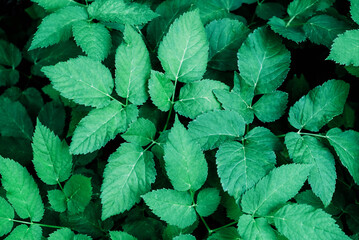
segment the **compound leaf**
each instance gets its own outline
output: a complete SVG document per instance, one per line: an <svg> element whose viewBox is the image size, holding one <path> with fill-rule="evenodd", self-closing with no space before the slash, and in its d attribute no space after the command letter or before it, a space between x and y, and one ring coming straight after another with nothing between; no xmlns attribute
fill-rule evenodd
<svg viewBox="0 0 359 240"><path fill-rule="evenodd" d="M310 165L296 164L290 164L288 165L283 165L271 171L268 175L264 177L257 183L255 187L247 191L243 196L241 203L243 211L252 215L253 216L264 216L270 213L295 196L301 188L308 177L311 166Z"/></svg>
<svg viewBox="0 0 359 240"><path fill-rule="evenodd" d="M17 67L20 64L22 57L20 50L13 44L0 39L0 64L8 66L13 68Z"/></svg>
<svg viewBox="0 0 359 240"><path fill-rule="evenodd" d="M54 0L50 1L46 0L31 0L31 1L36 3L40 6L44 8L46 11L51 12L55 11L61 8L65 8L64 7L77 5L77 3L75 1L71 0Z"/></svg>
<svg viewBox="0 0 359 240"><path fill-rule="evenodd" d="M4 198L0 197L0 237L7 234L11 231L13 226L13 222L12 220L14 217L15 216L13 207L7 202Z"/></svg>
<svg viewBox="0 0 359 240"><path fill-rule="evenodd" d="M6 240L17 240L21 239L32 240L38 240L42 239L42 228L38 225L33 224L33 225L28 226L24 224L22 224L18 226L7 236Z"/></svg>
<svg viewBox="0 0 359 240"><path fill-rule="evenodd" d="M148 85L148 91L152 101L154 105L158 107L161 111L169 111L170 108L172 103L171 104L171 100L174 90L174 86L171 80L165 76L165 74L152 70Z"/></svg>
<svg viewBox="0 0 359 240"><path fill-rule="evenodd" d="M75 213L83 212L90 201L92 196L92 192L91 179L87 177L80 175L73 175L66 183L63 189L64 189L64 193L66 196L67 203L67 207L68 211L72 214L77 214Z"/></svg>
<svg viewBox="0 0 359 240"><path fill-rule="evenodd" d="M103 221L111 216L122 213L126 210L129 210L136 203L140 200L140 196L148 192L155 180L156 172L152 153L144 150L138 145L131 143L123 143L117 150L116 152L110 155L108 162L104 171L104 180L101 188L102 216Z"/></svg>
<svg viewBox="0 0 359 240"><path fill-rule="evenodd" d="M158 53L158 57L161 62L162 66L166 73L166 76L172 80L188 83L201 79L206 70L208 58L208 51L209 47L205 31L199 15L198 10L185 13L175 20L169 29L168 33L163 39L159 46Z"/></svg>
<svg viewBox="0 0 359 240"><path fill-rule="evenodd" d="M52 190L48 191L48 198L52 209L58 212L65 212L67 208L67 205L66 196L61 190L55 189L56 190Z"/></svg>
<svg viewBox="0 0 359 240"><path fill-rule="evenodd" d="M254 113L259 120L263 122L272 122L278 120L284 113L287 105L288 99L288 94L284 92L280 91L274 91L276 92L265 94L253 105L253 107Z"/></svg>
<svg viewBox="0 0 359 240"><path fill-rule="evenodd" d="M99 108L104 107L110 103L112 97L110 95L112 92L114 85L111 73L108 68L107 68L99 62L84 56L80 56L77 58L68 60L67 62L60 62L53 66L46 66L41 69L50 80L56 90L60 92L63 97L71 99L76 103Z"/></svg>
<svg viewBox="0 0 359 240"><path fill-rule="evenodd" d="M256 145L261 148L264 149L271 151L277 151L281 150L282 146L277 136L272 133L269 129L262 127L255 127L248 132L243 139L247 145L255 146Z"/></svg>
<svg viewBox="0 0 359 240"><path fill-rule="evenodd" d="M220 202L221 198L219 194L219 190L215 188L205 188L200 191L197 196L196 209L197 213L202 216L206 217L214 213L216 210Z"/></svg>
<svg viewBox="0 0 359 240"><path fill-rule="evenodd" d="M16 212L19 217L24 219L29 218L33 221L39 221L42 219L44 212L44 207L39 191L38 187L33 178L25 168L15 161L10 159L4 158L0 156L0 173L2 176L2 185L6 191L6 196L8 200L14 208Z"/></svg>
<svg viewBox="0 0 359 240"><path fill-rule="evenodd" d="M135 143L141 146L144 146L152 142L156 133L156 128L154 124L150 120L142 118L138 118L137 120L130 125L128 129L125 133L121 135L127 142Z"/></svg>
<svg viewBox="0 0 359 240"><path fill-rule="evenodd" d="M359 30L349 30L341 34L339 34L334 40L333 44L332 44L329 56L328 55L327 60L332 60L336 62L337 63L348 66L352 65L358 68L359 64L359 49L358 45L359 37Z"/></svg>
<svg viewBox="0 0 359 240"><path fill-rule="evenodd" d="M277 238L275 233L273 229L265 218L258 218L254 219L252 216L244 214L239 218L238 225L238 231L241 236L244 240L257 239L276 240Z"/></svg>
<svg viewBox="0 0 359 240"><path fill-rule="evenodd" d="M180 192L175 190L165 189L161 189L152 191L142 196L145 202L156 215L161 218L161 220L165 221L169 224L177 226L181 228L187 227L193 224L196 220L196 214L192 201L191 195L187 192Z"/></svg>

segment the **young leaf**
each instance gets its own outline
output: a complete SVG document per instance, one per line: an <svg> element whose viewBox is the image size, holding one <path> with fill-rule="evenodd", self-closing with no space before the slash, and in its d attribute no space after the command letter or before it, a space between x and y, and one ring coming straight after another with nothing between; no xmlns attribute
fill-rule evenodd
<svg viewBox="0 0 359 240"><path fill-rule="evenodd" d="M272 122L278 120L284 113L287 105L288 99L288 94L284 92L280 91L276 91L272 93L265 94L253 105L253 109L256 116L260 121L265 122Z"/></svg>
<svg viewBox="0 0 359 240"><path fill-rule="evenodd" d="M335 167L335 163L334 158L329 149L323 145L320 141L313 137L309 136L302 136L296 133L291 132L291 133L286 134L285 141L289 154L295 163L311 164L312 166L308 179L308 181L311 186L313 191L323 202L324 206L328 206L332 199L335 189L336 179L337 177Z"/></svg>
<svg viewBox="0 0 359 240"><path fill-rule="evenodd" d="M54 185L67 180L70 176L72 169L72 157L69 152L69 148L65 141L61 141L53 132L46 127L38 120L34 133L32 146L34 155L33 162L37 174L42 181L50 185Z"/></svg>
<svg viewBox="0 0 359 240"><path fill-rule="evenodd" d="M151 73L151 78L149 79L148 86L148 92L154 105L158 107L161 111L169 111L170 108L172 103L171 104L171 100L174 90L174 86L170 79L165 76L165 74L152 70Z"/></svg>
<svg viewBox="0 0 359 240"><path fill-rule="evenodd" d="M46 0L31 0L31 1L36 3L40 6L43 7L46 11L51 12L55 11L62 8L69 6L74 6L78 4L75 1L71 0L54 0L50 1Z"/></svg>
<svg viewBox="0 0 359 240"><path fill-rule="evenodd" d="M359 155L359 133L355 131L351 130L346 131L342 132L339 128L334 128L329 130L326 135L328 139L330 144L333 146L343 165L347 168L349 172L352 176L355 182L355 183L359 185L359 161L358 163Z"/></svg>
<svg viewBox="0 0 359 240"><path fill-rule="evenodd" d="M258 182L255 187L247 191L243 196L241 203L243 211L254 216L265 216L295 196L301 188L308 177L311 166L310 165L291 164L287 165L283 165L273 170Z"/></svg>
<svg viewBox="0 0 359 240"><path fill-rule="evenodd" d="M292 20L293 19L299 16L300 17L307 17L311 16L316 9L317 6L319 2L319 0L293 0L289 5L287 9L287 11Z"/></svg>
<svg viewBox="0 0 359 240"><path fill-rule="evenodd" d="M359 23L359 2L355 0L350 0L351 5L350 6L350 11L351 17L358 25Z"/></svg>
<svg viewBox="0 0 359 240"><path fill-rule="evenodd" d="M344 233L335 222L335 221L330 215L326 213L321 209L315 209L314 207L304 204L288 204L283 207L277 211L274 215L274 222L277 229L281 233L290 239L314 239L312 240L321 239L337 239L350 240L350 238L344 234Z"/></svg>
<svg viewBox="0 0 359 240"><path fill-rule="evenodd" d="M207 178L208 168L206 160L199 144L193 140L176 115L175 122L168 136L168 139L164 148L164 157L167 174L174 188L179 191L185 191L190 190L195 191L201 188Z"/></svg>
<svg viewBox="0 0 359 240"><path fill-rule="evenodd" d="M4 198L0 197L0 237L1 237L7 234L11 231L13 226L13 222L12 220L14 217L15 216L13 207L7 202Z"/></svg>
<svg viewBox="0 0 359 240"><path fill-rule="evenodd" d="M58 212L65 212L67 208L67 205L66 196L61 190L55 189L56 190L52 190L48 191L48 198L52 209Z"/></svg>
<svg viewBox="0 0 359 240"><path fill-rule="evenodd" d="M156 215L161 218L161 220L165 221L169 224L177 226L181 228L187 227L193 224L196 220L196 214L192 201L191 195L187 192L180 192L175 190L165 189L161 189L152 191L142 196L145 202Z"/></svg>
<svg viewBox="0 0 359 240"><path fill-rule="evenodd" d="M221 71L236 70L236 54L239 48L247 37L249 30L243 23L233 19L223 18L225 19L215 20L208 24L205 28L207 36L209 43L209 61L208 66L214 69L221 70Z"/></svg>
<svg viewBox="0 0 359 240"><path fill-rule="evenodd" d="M184 14L174 21L167 34L163 39L159 46L158 53L158 57L161 62L162 66L166 73L166 76L172 80L188 83L201 79L207 67L208 55L208 49L209 49L205 30L201 21L198 11L191 11Z"/></svg>
<svg viewBox="0 0 359 240"><path fill-rule="evenodd" d="M22 57L20 50L13 44L0 39L0 64L8 66L13 68L17 67L20 64Z"/></svg>
<svg viewBox="0 0 359 240"><path fill-rule="evenodd" d="M29 218L33 221L39 221L42 219L44 212L44 207L39 191L38 187L35 182L33 178L26 169L18 163L10 159L4 158L0 156L0 173L2 176L2 180L1 178L2 185L6 191L6 196L8 200L14 208L16 212L19 217L24 219Z"/></svg>
<svg viewBox="0 0 359 240"><path fill-rule="evenodd" d="M39 26L37 31L35 34L30 47L29 50L32 50L38 48L44 48L69 39L71 36L71 31L73 23L79 21L88 19L88 15L85 8L77 6L68 6L57 11L49 15L44 18Z"/></svg>
<svg viewBox="0 0 359 240"><path fill-rule="evenodd" d="M188 127L188 131L192 138L200 144L203 150L208 150L216 148L220 146L224 142L230 140L238 139L243 136L245 129L245 123L243 119L237 112L226 110L219 110L205 113L200 115L194 120L189 123Z"/></svg>
<svg viewBox="0 0 359 240"><path fill-rule="evenodd" d="M259 94L269 93L277 89L283 82L289 70L290 61L290 53L281 42L279 38L268 30L264 28L259 28L252 32L248 37L244 43L243 43L238 52L238 67L242 78L247 84L255 88L256 93Z"/></svg>
<svg viewBox="0 0 359 240"><path fill-rule="evenodd" d="M115 231L110 231L110 234L111 240L135 240L138 239L129 234L125 232Z"/></svg>
<svg viewBox="0 0 359 240"><path fill-rule="evenodd" d="M112 97L110 96L112 92L114 85L110 70L100 63L88 57L80 56L77 58L68 60L67 62L60 62L53 66L48 66L41 68L45 75L49 78L53 85L54 89L60 92L63 97L71 99L76 103L99 108L107 106L110 102Z"/></svg>
<svg viewBox="0 0 359 240"><path fill-rule="evenodd" d="M116 86L116 92L122 97L137 105L143 104L148 99L147 86L147 81L150 76L151 66L148 51L144 42L140 35L129 25L126 25L124 33L124 40L118 48L116 52L116 61L115 65L116 69L116 76L115 80Z"/></svg>
<svg viewBox="0 0 359 240"><path fill-rule="evenodd" d="M343 81L339 80L329 80L322 85L315 88L311 90L308 94L304 96L291 107L289 111L289 121L292 126L299 130L304 129L315 132L319 131L322 127L335 117L343 112L344 105L349 92L349 85Z"/></svg>
<svg viewBox="0 0 359 240"><path fill-rule="evenodd" d="M20 224L22 225L18 225L7 237L6 240L17 240L21 239L38 240L42 239L42 228L38 225L30 225L30 227L24 224Z"/></svg>
<svg viewBox="0 0 359 240"><path fill-rule="evenodd" d="M284 20L275 16L268 21L269 25L273 31L284 37L297 43L300 43L305 41L307 37L306 36L304 31L301 25L296 25L296 20L292 21L291 24Z"/></svg>
<svg viewBox="0 0 359 240"><path fill-rule="evenodd" d="M68 211L72 214L77 214L75 213L83 212L90 201L92 196L92 192L91 179L87 177L80 175L73 175L66 183L64 187L64 192L66 196L67 203L67 207Z"/></svg>
<svg viewBox="0 0 359 240"><path fill-rule="evenodd" d="M155 180L156 172L152 153L144 150L138 145L131 143L123 143L117 150L116 152L110 155L108 162L104 171L104 180L101 189L102 215L102 219L104 220L112 216L123 212L130 209L136 203L140 200L140 196L148 192Z"/></svg>
<svg viewBox="0 0 359 240"><path fill-rule="evenodd" d="M217 109L220 109L220 104L215 97L213 93L215 89L229 90L228 86L221 82L212 80L202 80L200 81L192 82L187 84L181 88L178 101L176 101L174 107L175 111L182 115L193 119L202 113Z"/></svg>
<svg viewBox="0 0 359 240"><path fill-rule="evenodd" d="M142 118L139 118L129 126L128 130L123 134L121 136L128 142L134 143L140 145L140 146L144 146L152 142L156 133L156 128L155 126L150 120Z"/></svg>
<svg viewBox="0 0 359 240"><path fill-rule="evenodd" d="M101 21L108 22L113 22L117 23L133 25L137 25L144 24L150 21L159 15L155 13L150 9L150 7L144 4L122 0L97 0L91 4L88 8L88 12L91 17Z"/></svg>
<svg viewBox="0 0 359 240"><path fill-rule="evenodd" d="M330 53L328 57L327 56L327 60L332 60L336 62L337 63L348 66L352 65L356 67L359 66L359 48L357 47L357 43L359 40L359 30L349 30L339 35L338 36L334 41L331 47Z"/></svg>
<svg viewBox="0 0 359 240"><path fill-rule="evenodd" d="M250 144L243 146L240 142L227 142L222 144L216 154L217 170L224 191L226 191L237 200L239 199L242 194L252 187L271 170L273 169L276 162L275 153L266 149L264 149L257 145L251 146Z"/></svg>
<svg viewBox="0 0 359 240"><path fill-rule="evenodd" d="M111 36L109 32L103 24L99 23L93 23L86 21L79 21L74 23L72 29L75 41L89 57L95 60L102 61L107 57L110 51L112 42L111 41Z"/></svg>
<svg viewBox="0 0 359 240"><path fill-rule="evenodd" d="M253 216L248 215L244 214L239 218L238 225L238 231L241 236L244 240L257 239L276 240L277 238L275 233L273 229L265 218L258 218L254 219Z"/></svg>
<svg viewBox="0 0 359 240"><path fill-rule="evenodd" d="M219 191L215 188L205 188L200 191L197 196L196 209L197 213L202 216L205 217L209 216L215 212L220 202L221 196L220 198Z"/></svg>
<svg viewBox="0 0 359 240"><path fill-rule="evenodd" d="M115 138L116 135L126 130L129 124L137 118L138 112L137 108L133 105L130 105L125 108L123 108L118 102L114 101L107 106L103 108L99 109L95 109L91 110L89 114L81 120L75 130L70 147L70 152L73 154L84 154L92 152L99 149L104 146L107 142Z"/></svg>

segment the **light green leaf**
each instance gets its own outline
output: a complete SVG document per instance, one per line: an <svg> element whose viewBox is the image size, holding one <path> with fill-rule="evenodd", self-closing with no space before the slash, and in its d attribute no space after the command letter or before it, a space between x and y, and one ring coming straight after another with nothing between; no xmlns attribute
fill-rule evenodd
<svg viewBox="0 0 359 240"><path fill-rule="evenodd" d="M169 111L169 110L171 106L171 101L172 95L174 91L174 86L170 79L165 76L165 74L152 70L151 73L151 78L149 79L148 86L148 91L152 101L154 105L158 107L161 111Z"/></svg>
<svg viewBox="0 0 359 240"><path fill-rule="evenodd" d="M40 226L36 225L31 225L30 227L26 226L28 225L22 224L18 226L7 236L6 240L41 240L42 238L42 229Z"/></svg>
<svg viewBox="0 0 359 240"><path fill-rule="evenodd" d="M55 189L56 190L52 190L48 191L48 197L51 208L57 212L65 212L67 208L67 205L66 196L61 190Z"/></svg>
<svg viewBox="0 0 359 240"><path fill-rule="evenodd" d="M265 122L272 122L278 120L284 113L287 106L288 100L288 94L284 92L280 91L276 91L271 93L265 94L253 105L253 109L256 116L260 121Z"/></svg>
<svg viewBox="0 0 359 240"><path fill-rule="evenodd" d="M142 118L139 118L129 126L128 130L123 134L121 136L128 142L134 143L140 145L140 146L144 146L152 142L156 133L156 128L155 126L150 120Z"/></svg>
<svg viewBox="0 0 359 240"><path fill-rule="evenodd" d="M311 165L289 164L287 165L283 165L273 170L258 182L255 187L247 191L243 196L241 203L243 211L254 216L264 216L270 213L295 196L301 188L308 177Z"/></svg>
<svg viewBox="0 0 359 240"><path fill-rule="evenodd" d="M240 196L249 189L251 188L263 177L271 170L273 169L276 162L276 158L275 153L255 144L252 146L249 144L244 146L240 143L235 141L222 144L216 154L217 170L224 191L227 191L229 195L233 196L236 200L240 199Z"/></svg>
<svg viewBox="0 0 359 240"><path fill-rule="evenodd" d="M317 8L317 6L320 1L321 0L293 0L289 5L287 9L287 11L292 20L293 19L297 17L308 17L312 15Z"/></svg>
<svg viewBox="0 0 359 240"><path fill-rule="evenodd" d="M290 53L281 42L280 38L273 34L268 30L264 28L258 28L251 33L238 51L238 65L241 77L249 85L255 88L256 93L259 94L269 93L277 89L283 82L289 70L290 61Z"/></svg>
<svg viewBox="0 0 359 240"><path fill-rule="evenodd" d="M101 148L109 141L115 138L117 134L125 131L130 123L134 121L137 118L138 112L137 108L133 105L130 105L125 108L123 108L118 102L114 101L104 108L100 109L95 109L91 110L89 114L81 120L75 130L70 147L70 152L73 154L84 154L92 152Z"/></svg>
<svg viewBox="0 0 359 240"><path fill-rule="evenodd" d="M158 15L151 10L149 6L139 3L122 0L98 0L90 4L88 8L88 12L91 18L94 18L101 21L110 22L114 22L123 24L136 25L144 24L158 16Z"/></svg>
<svg viewBox="0 0 359 240"><path fill-rule="evenodd" d="M82 234L77 234L76 236L75 234L74 240L92 240L92 237Z"/></svg>
<svg viewBox="0 0 359 240"><path fill-rule="evenodd" d="M337 63L348 66L351 65L355 66L355 67L359 66L359 30L349 30L341 34L339 34L332 44L329 56L328 55L327 60L332 60L336 62Z"/></svg>
<svg viewBox="0 0 359 240"><path fill-rule="evenodd" d="M161 62L162 66L166 73L166 76L172 80L188 83L201 79L207 67L208 55L208 50L209 48L205 31L197 10L185 13L175 20L169 29L168 33L163 39L159 46L158 53L158 57Z"/></svg>
<svg viewBox="0 0 359 240"><path fill-rule="evenodd" d="M156 215L162 220L169 224L177 226L181 228L187 227L193 224L196 220L196 214L192 201L191 195L187 192L180 192L175 190L165 189L161 189L152 191L142 196L145 202Z"/></svg>
<svg viewBox="0 0 359 240"><path fill-rule="evenodd" d="M67 207L68 211L72 214L77 214L75 213L83 212L90 201L92 196L92 192L91 179L87 177L80 175L73 175L66 183L64 187L64 192L66 196L67 203Z"/></svg>
<svg viewBox="0 0 359 240"><path fill-rule="evenodd" d="M18 216L23 219L30 218L31 221L39 221L42 219L44 212L44 207L39 191L38 187L35 182L33 178L29 173L26 168L22 166L18 163L13 160L6 158L0 157L0 173L2 177L1 181L2 185L6 191L6 196L8 200L14 208Z"/></svg>
<svg viewBox="0 0 359 240"><path fill-rule="evenodd" d="M258 4L255 12L258 17L263 19L264 20L268 20L274 16L280 18L281 16L282 18L285 13L285 9L283 5L279 3L273 2L261 2L261 4Z"/></svg>
<svg viewBox="0 0 359 240"><path fill-rule="evenodd" d="M249 30L243 23L233 19L223 18L225 19L215 20L208 24L205 28L207 36L209 43L209 61L208 66L214 69L223 71L230 70L236 70L237 67L236 64L237 55L236 54L239 48L247 37Z"/></svg>
<svg viewBox="0 0 359 240"><path fill-rule="evenodd" d="M215 110L217 111L208 112L200 115L194 120L189 123L188 127L188 131L192 138L200 144L203 150L208 150L213 149L219 147L222 143L226 141L238 139L243 136L245 129L245 123L242 117L236 112L228 110Z"/></svg>
<svg viewBox="0 0 359 240"><path fill-rule="evenodd" d="M100 63L88 57L80 56L77 58L68 60L67 62L60 62L53 66L48 66L41 68L44 73L50 80L56 90L60 92L63 97L70 99L79 104L100 108L109 104L111 100L111 95L114 85L110 70Z"/></svg>
<svg viewBox="0 0 359 240"><path fill-rule="evenodd" d="M0 237L1 237L7 234L11 231L13 227L13 223L12 219L14 219L14 215L15 216L13 207L7 202L4 198L0 197Z"/></svg>
<svg viewBox="0 0 359 240"><path fill-rule="evenodd" d="M83 50L89 57L95 60L102 61L107 57L110 51L112 43L111 41L111 37L109 32L103 24L99 23L93 23L86 21L79 21L74 23L72 28L75 41Z"/></svg>
<svg viewBox="0 0 359 240"><path fill-rule="evenodd" d="M140 196L148 192L151 188L151 184L154 183L156 174L155 166L152 153L144 150L138 145L130 143L123 143L117 150L116 152L110 155L108 162L104 171L104 178L101 190L102 214L102 220L106 219L114 215L122 213L126 210L129 210L136 203L140 200Z"/></svg>
<svg viewBox="0 0 359 240"><path fill-rule="evenodd" d="M206 160L199 144L193 140L176 115L176 118L174 124L168 136L168 139L164 147L164 157L167 174L174 188L179 191L185 191L190 190L195 191L201 188L207 178L208 168Z"/></svg>
<svg viewBox="0 0 359 240"><path fill-rule="evenodd" d="M275 16L268 21L268 25L270 26L273 31L284 37L297 43L300 43L305 41L307 37L306 36L302 26L301 27L302 23L295 20L290 23L289 22L282 19Z"/></svg>
<svg viewBox="0 0 359 240"><path fill-rule="evenodd" d="M151 66L149 57L149 53L143 40L139 34L130 25L126 25L124 33L124 40L118 48L116 52L116 60L115 64L116 68L116 76L115 80L116 86L116 92L122 97L137 105L143 104L148 99L147 86L147 81L150 76Z"/></svg>
<svg viewBox="0 0 359 240"><path fill-rule="evenodd" d="M307 21L303 27L306 35L311 42L324 45L330 47L338 34L341 34L351 27L343 21L341 21L331 16L327 15L318 15L311 18Z"/></svg>
<svg viewBox="0 0 359 240"><path fill-rule="evenodd" d="M289 154L295 163L311 164L312 166L308 179L308 181L311 186L313 191L323 202L324 206L328 206L332 199L335 189L336 179L337 177L335 167L335 161L333 156L328 148L324 146L325 145L315 138L310 136L302 136L296 133L293 132L286 134L285 141Z"/></svg>
<svg viewBox="0 0 359 240"><path fill-rule="evenodd" d="M311 131L317 132L326 124L336 116L341 114L343 110L349 90L349 85L343 81L339 80L329 80L322 85L315 88L311 90L308 94L304 96L291 107L289 111L289 121L292 126L299 130L304 129Z"/></svg>
<svg viewBox="0 0 359 240"><path fill-rule="evenodd" d="M71 31L73 23L78 21L85 20L89 17L88 16L85 8L77 6L69 6L59 10L49 15L44 18L39 26L37 31L35 34L30 47L29 50L32 50L38 48L42 48L67 40L71 37Z"/></svg>
<svg viewBox="0 0 359 240"><path fill-rule="evenodd" d="M51 12L55 11L62 8L69 6L74 6L78 5L75 1L71 0L50 0L52 1L44 0L31 0L31 1L36 3L40 6L44 8L46 11Z"/></svg>
<svg viewBox="0 0 359 240"><path fill-rule="evenodd" d="M8 66L13 68L17 67L20 64L22 57L20 50L13 44L0 39L0 64Z"/></svg>
<svg viewBox="0 0 359 240"><path fill-rule="evenodd" d="M352 176L355 182L355 183L359 185L359 133L355 131L351 130L346 131L342 132L339 128L335 128L328 131L326 135L328 139L330 144L333 146L343 165L347 168L349 172Z"/></svg>
<svg viewBox="0 0 359 240"><path fill-rule="evenodd" d="M290 204L286 205L277 211L274 215L274 222L277 230L290 239L297 240L307 239L316 240L322 239L335 240L339 239L344 240L350 240L350 238L344 234L344 233L335 222L335 221L330 215L326 213L321 209L315 209L314 207L304 204Z"/></svg>
<svg viewBox="0 0 359 240"><path fill-rule="evenodd" d="M189 83L182 87L180 91L179 98L175 103L174 107L175 111L184 116L194 119L199 115L206 112L217 109L221 109L220 104L215 97L213 93L215 89L229 90L228 86L221 82L212 80L206 80L208 79Z"/></svg>
<svg viewBox="0 0 359 240"><path fill-rule="evenodd" d="M50 234L48 238L48 240L73 240L75 236L75 235L70 229L66 228L62 228L62 229L57 230Z"/></svg>
<svg viewBox="0 0 359 240"><path fill-rule="evenodd" d="M129 234L125 232L115 231L110 231L110 234L111 240L136 240L136 238Z"/></svg>
<svg viewBox="0 0 359 240"><path fill-rule="evenodd" d="M205 188L200 191L197 196L196 209L197 213L202 216L206 217L214 213L216 210L220 202L221 198L219 194L219 190L215 188Z"/></svg>
<svg viewBox="0 0 359 240"><path fill-rule="evenodd" d="M246 144L247 145L253 146L253 147L257 145L260 148L265 149L271 151L279 151L282 149L282 145L277 136L272 133L269 129L262 127L256 127L252 129L245 135L245 136L243 140Z"/></svg>
<svg viewBox="0 0 359 240"><path fill-rule="evenodd" d="M181 235L174 237L173 240L196 240L196 239L193 235L189 234L181 234Z"/></svg>
<svg viewBox="0 0 359 240"><path fill-rule="evenodd" d="M0 132L2 136L7 136L24 138L30 140L32 139L33 125L31 120L26 110L20 102L14 102L9 99L5 97L0 97Z"/></svg>
<svg viewBox="0 0 359 240"><path fill-rule="evenodd" d="M38 120L34 133L32 147L34 156L33 161L35 168L37 174L41 180L45 183L49 185L55 185L68 179L70 176L72 169L72 157L69 152L69 148L66 142L61 140L50 130L46 127Z"/></svg>
<svg viewBox="0 0 359 240"><path fill-rule="evenodd" d="M276 240L277 238L275 233L273 229L269 224L265 218L258 218L254 219L253 216L243 214L239 219L238 224L238 231L241 236L244 240L260 239L271 240Z"/></svg>
<svg viewBox="0 0 359 240"><path fill-rule="evenodd" d="M359 23L359 2L356 0L350 0L350 11L351 17L358 25Z"/></svg>

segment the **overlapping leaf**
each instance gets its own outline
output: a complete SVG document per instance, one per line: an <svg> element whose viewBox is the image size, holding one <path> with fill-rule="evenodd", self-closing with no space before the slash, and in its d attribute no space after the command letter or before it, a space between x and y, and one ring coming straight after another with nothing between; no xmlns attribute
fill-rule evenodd
<svg viewBox="0 0 359 240"><path fill-rule="evenodd" d="M243 214L239 219L238 224L238 231L243 238L244 240L257 239L276 240L277 238L275 233L273 229L265 218L258 218L254 219L252 216Z"/></svg>
<svg viewBox="0 0 359 240"><path fill-rule="evenodd" d="M13 207L7 202L4 198L0 197L0 237L10 232L13 226L13 222L12 220L14 217L15 216Z"/></svg>
<svg viewBox="0 0 359 240"><path fill-rule="evenodd" d="M359 51L358 45L359 35L359 30L349 30L341 34L339 34L337 38L334 41L331 47L330 53L327 59L335 61L337 63L348 66L352 65L357 67L358 65L359 67L359 59L358 55Z"/></svg>
<svg viewBox="0 0 359 240"><path fill-rule="evenodd" d="M151 76L149 80L148 87L148 92L154 105L158 107L161 111L167 111L170 109L172 102L171 104L171 100L174 90L174 86L170 79L165 76L165 74L155 71L151 71Z"/></svg>
<svg viewBox="0 0 359 240"><path fill-rule="evenodd" d="M202 216L205 217L210 215L213 214L216 210L220 202L221 198L219 194L219 190L215 188L205 188L200 191L197 196L196 209L197 213Z"/></svg>

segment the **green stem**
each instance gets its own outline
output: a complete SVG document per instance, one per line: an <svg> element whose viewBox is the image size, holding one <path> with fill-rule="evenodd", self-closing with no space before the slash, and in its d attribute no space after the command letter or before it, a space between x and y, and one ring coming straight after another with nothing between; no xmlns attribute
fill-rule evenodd
<svg viewBox="0 0 359 240"><path fill-rule="evenodd" d="M171 99L171 104L169 112L167 118L165 125L162 131L163 132L167 129L171 115L173 109L174 103L175 94L176 90L176 86L178 81L177 81L178 79L176 78L175 80L174 89Z"/></svg>
<svg viewBox="0 0 359 240"><path fill-rule="evenodd" d="M327 138L327 136L324 136L320 134L315 134L309 133L297 132L301 135L306 135L316 137Z"/></svg>
<svg viewBox="0 0 359 240"><path fill-rule="evenodd" d="M207 230L208 232L209 237L213 232L213 230L211 230L206 222L202 216L198 214L200 218Z"/></svg>
<svg viewBox="0 0 359 240"><path fill-rule="evenodd" d="M282 135L278 135L275 137L281 138L286 136L286 134L280 134Z"/></svg>
<svg viewBox="0 0 359 240"><path fill-rule="evenodd" d="M44 227L53 228L61 229L62 228L68 228L66 227L51 225L43 224L34 222L20 221L22 220L9 219L13 222L25 224L30 225L36 225Z"/></svg>
<svg viewBox="0 0 359 240"><path fill-rule="evenodd" d="M65 196L67 202L68 200L69 202L69 199L67 195L66 195L62 186L60 182L58 180L57 182L61 190Z"/></svg>
<svg viewBox="0 0 359 240"><path fill-rule="evenodd" d="M293 16L288 22L286 25L287 28L295 18L297 16Z"/></svg>
<svg viewBox="0 0 359 240"><path fill-rule="evenodd" d="M225 228L229 227L238 223L238 221L237 221L230 223L220 227L212 230L212 232L215 232Z"/></svg>

